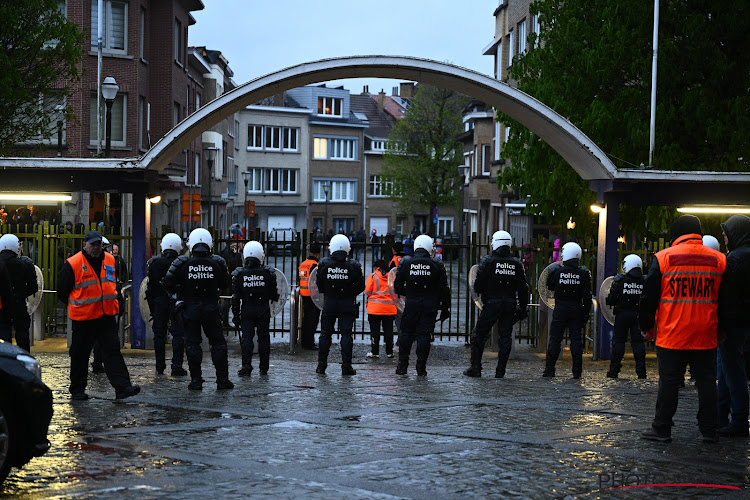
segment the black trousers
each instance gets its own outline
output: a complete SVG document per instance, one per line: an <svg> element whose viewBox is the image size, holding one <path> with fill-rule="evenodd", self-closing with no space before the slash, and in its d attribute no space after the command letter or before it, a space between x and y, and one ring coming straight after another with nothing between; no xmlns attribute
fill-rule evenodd
<svg viewBox="0 0 750 500"><path fill-rule="evenodd" d="M614 331L613 336L610 369L612 373L619 373L622 360L625 354L625 345L629 336L634 357L636 373L640 376L646 376L645 351L644 340L638 322L638 311L634 309L622 309L618 308L615 318Z"/></svg>
<svg viewBox="0 0 750 500"><path fill-rule="evenodd" d="M382 325L383 336L387 355L393 354L393 340L394 332L393 328L395 315L384 315L368 314L368 320L371 332L371 352L375 355L379 355L380 336L381 326Z"/></svg>
<svg viewBox="0 0 750 500"><path fill-rule="evenodd" d="M209 342L212 361L216 370L217 381L228 380L228 352L223 330L218 299L204 302L192 301L185 301L183 315L185 334L186 351L190 375L193 380L202 378L202 362L203 354L201 346L202 338L201 332L204 332Z"/></svg>
<svg viewBox="0 0 750 500"><path fill-rule="evenodd" d="M498 300L485 302L475 326L474 331L473 347L479 352L483 352L486 341L493 326L497 323L499 327L498 350L498 366L503 368L505 367L512 348L512 337L513 321L516 309L516 301L502 301Z"/></svg>
<svg viewBox="0 0 750 500"><path fill-rule="evenodd" d="M670 434L674 423L672 419L677 409L679 389L684 380L686 365L690 365L698 393L698 399L699 403L697 417L699 429L703 435L712 435L716 432L717 424L716 349L700 350L677 350L664 348L656 346L659 375L659 385L656 406L656 412L652 425L655 430L662 434Z"/></svg>
<svg viewBox="0 0 750 500"><path fill-rule="evenodd" d="M85 321L72 321L72 339L69 354L71 359L70 370L70 379L71 383L69 389L72 394L84 393L87 385L88 361L95 341L98 341L101 347L103 365L108 379L117 392L121 392L131 385L129 373L120 350L119 341L115 327L116 323L114 316L104 316L96 319Z"/></svg>
<svg viewBox="0 0 750 500"><path fill-rule="evenodd" d="M269 331L270 317L270 311L266 310L265 312L259 315L242 315L240 324L242 332L241 346L242 356L242 367L250 367L255 344L253 340L256 333L258 338L260 365L260 370L268 370L270 354L270 335Z"/></svg>
<svg viewBox="0 0 750 500"><path fill-rule="evenodd" d="M19 300L14 298L9 303L3 304L3 308L0 312L0 339L10 343L12 340L12 331L15 330L16 345L26 351L30 351L30 337L29 333L31 322L30 316L27 311L25 300Z"/></svg>
<svg viewBox="0 0 750 500"><path fill-rule="evenodd" d="M325 297L325 305L321 317L321 333L319 339L318 364L321 366L327 366L327 360L332 342L332 336L335 332L336 321L338 320L338 331L340 335L340 342L342 362L343 365L351 365L352 360L353 340L352 332L356 314L356 306L351 298L347 298Z"/></svg>
<svg viewBox="0 0 750 500"><path fill-rule="evenodd" d="M417 366L421 367L425 366L430 352L432 333L433 335L437 313L437 309L430 307L421 307L418 305L412 305L407 301L401 321L399 337L399 364L404 365L408 364L412 345L416 339L416 345Z"/></svg>
<svg viewBox="0 0 750 500"><path fill-rule="evenodd" d="M547 365L553 367L561 351L561 345L566 327L569 333L570 347L572 359L572 372L579 375L582 371L582 355L583 351L582 336L582 332L585 322L583 307L577 304L573 305L557 301L554 311L551 324L546 356L547 356Z"/></svg>
<svg viewBox="0 0 750 500"><path fill-rule="evenodd" d="M302 296L301 294L303 313L301 328L301 343L302 347L314 347L315 340L314 336L317 329L321 311L313 302L310 296Z"/></svg>

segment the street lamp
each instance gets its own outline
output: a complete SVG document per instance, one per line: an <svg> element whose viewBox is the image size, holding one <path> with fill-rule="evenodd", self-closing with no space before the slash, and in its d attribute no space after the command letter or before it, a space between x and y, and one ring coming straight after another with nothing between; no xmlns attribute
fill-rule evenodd
<svg viewBox="0 0 750 500"><path fill-rule="evenodd" d="M119 87L113 77L109 76L104 79L104 80L101 86L102 96L104 98L106 107L105 144L105 157L110 157L111 149L112 106L119 90Z"/></svg>
<svg viewBox="0 0 750 500"><path fill-rule="evenodd" d="M327 235L327 230L328 208L328 197L329 193L330 185L329 181L324 181L322 185L324 191L325 199L325 205L324 228L324 234Z"/></svg>
<svg viewBox="0 0 750 500"><path fill-rule="evenodd" d="M209 206L209 227L213 227L214 219L212 195L212 187L213 167L218 149L217 147L206 147L204 150L208 173L207 198L207 202Z"/></svg>
<svg viewBox="0 0 750 500"><path fill-rule="evenodd" d="M248 186L251 174L252 173L248 170L242 172L243 182L245 187L244 200L244 208L243 208L245 231L245 237L247 238L249 234L248 206L247 203Z"/></svg>
<svg viewBox="0 0 750 500"><path fill-rule="evenodd" d="M461 234L460 239L462 245L464 242L465 219L464 206L464 194L465 188L468 184L468 178L470 167L471 166L463 164L457 166L461 180L460 188L461 208L460 220L461 228Z"/></svg>

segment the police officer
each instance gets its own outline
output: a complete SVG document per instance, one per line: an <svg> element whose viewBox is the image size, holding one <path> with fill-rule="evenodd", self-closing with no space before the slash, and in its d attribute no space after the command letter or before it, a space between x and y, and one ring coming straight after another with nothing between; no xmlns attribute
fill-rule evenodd
<svg viewBox="0 0 750 500"><path fill-rule="evenodd" d="M186 352L191 379L187 389L194 390L203 390L202 366L201 328L209 341L212 360L216 371L217 390L233 389L234 385L228 378L228 358L227 345L223 333L219 302L219 291L227 288L229 276L225 261L221 256L211 254L213 243L211 234L206 229L198 228L191 232L188 238L188 247L192 256L179 256L173 262L162 282L165 290L170 294L175 293L177 300L176 306L182 315L185 331Z"/></svg>
<svg viewBox="0 0 750 500"><path fill-rule="evenodd" d="M29 331L31 322L26 303L26 298L38 292L37 277L33 262L27 257L21 255L21 245L19 239L14 234L7 234L0 237L0 257L8 271L11 294L6 298L0 318L0 339L10 342L12 337L12 329L15 329L16 341L17 345L27 351L30 351L30 340Z"/></svg>
<svg viewBox="0 0 750 500"><path fill-rule="evenodd" d="M321 333L319 341L318 364L315 373L324 374L327 367L327 361L337 318L339 332L341 336L342 375L355 375L357 371L352 368L352 358L353 340L352 333L353 325L357 312L356 296L363 292L365 283L360 263L355 260L349 260L348 255L351 249L349 239L343 234L337 234L332 237L329 244L330 257L323 259L319 265L316 282L318 289L325 297L321 320Z"/></svg>
<svg viewBox="0 0 750 500"><path fill-rule="evenodd" d="M187 375L187 371L183 368L184 344L184 334L183 327L178 314L175 314L175 302L164 289L161 282L166 275L173 262L182 251L182 241L179 235L172 233L168 233L160 240L161 255L153 257L147 262L147 271L148 283L146 291L146 296L153 319L154 346L156 362L156 370L158 374L163 374L166 367L165 357L167 329L172 336L172 347L171 376L182 376Z"/></svg>
<svg viewBox="0 0 750 500"><path fill-rule="evenodd" d="M100 343L105 372L111 384L116 389L116 399L123 399L140 393L140 386L131 384L128 370L120 350L120 345L116 330L116 317L119 311L115 277L115 261L112 255L102 250L102 235L97 231L90 231L84 235L82 250L66 260L57 277L57 291L58 299L68 306L68 316L72 321L72 341L70 347L70 390L72 400L86 400L90 398L85 392L87 384L87 365L95 339Z"/></svg>
<svg viewBox="0 0 750 500"><path fill-rule="evenodd" d="M309 246L309 254L306 260L301 263L298 269L299 283L303 314L301 328L301 346L303 349L316 350L314 335L317 328L320 316L320 310L313 302L310 296L309 285L309 278L313 269L317 267L320 257L321 247L319 243L311 243Z"/></svg>
<svg viewBox="0 0 750 500"><path fill-rule="evenodd" d="M269 369L270 345L269 323L271 318L270 313L269 301L279 301L276 276L274 268L263 265L265 255L262 245L256 241L250 241L243 248L244 267L237 267L232 274L232 299L231 303L234 325L241 327L242 368L238 371L238 376L249 376L253 369L251 363L254 347L253 337L257 334L258 338L260 364L260 375L266 375Z"/></svg>
<svg viewBox="0 0 750 500"><path fill-rule="evenodd" d="M512 330L514 322L527 317L528 287L523 266L520 260L511 255L512 237L507 231L496 231L492 237L492 253L481 260L475 282L473 284L475 294L482 295L483 307L475 326L471 352L471 367L463 373L470 377L481 377L483 351L488 334L495 323L499 323L499 342L498 361L495 373L495 378L504 378L507 362L512 346Z"/></svg>
<svg viewBox="0 0 750 500"><path fill-rule="evenodd" d="M615 321L612 343L610 369L605 375L610 378L617 378L621 368L621 362L625 353L625 344L629 334L635 362L635 369L639 379L646 379L645 350L644 339L638 324L638 308L643 287L644 281L641 258L633 253L623 259L623 273L616 275L605 303L614 307Z"/></svg>
<svg viewBox="0 0 750 500"><path fill-rule="evenodd" d="M406 375L412 345L416 336L417 376L427 376L426 363L429 355L431 338L434 331L437 311L441 311L439 322L450 317L450 290L448 286L446 272L442 262L432 256L434 245L432 238L426 235L419 235L414 241L414 256L404 257L399 264L394 285L395 292L399 295L405 296L405 306L400 326L399 337L399 362L395 374Z"/></svg>
<svg viewBox="0 0 750 500"><path fill-rule="evenodd" d="M573 378L581 378L583 356L582 331L588 318L591 306L591 275L588 269L579 264L582 253L581 247L576 242L570 242L563 245L561 252L562 265L558 265L548 274L547 285L549 290L554 291L555 305L546 355L546 366L543 373L543 377L555 377L555 365L561 350L561 344L565 328L569 331Z"/></svg>

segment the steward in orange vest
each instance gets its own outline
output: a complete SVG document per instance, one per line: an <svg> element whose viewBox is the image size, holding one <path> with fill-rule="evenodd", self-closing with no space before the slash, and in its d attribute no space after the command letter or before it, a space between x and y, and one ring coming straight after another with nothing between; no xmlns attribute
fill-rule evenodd
<svg viewBox="0 0 750 500"><path fill-rule="evenodd" d="M405 255L403 251L403 243L400 241L395 241L392 246L393 256L389 264L389 269L398 267L400 261Z"/></svg>
<svg viewBox="0 0 750 500"><path fill-rule="evenodd" d="M88 361L95 341L100 342L105 371L110 382L115 389L117 399L123 399L140 393L140 386L131 384L129 374L120 350L120 343L116 331L116 316L119 310L115 274L115 258L102 250L102 234L96 231L90 231L85 235L83 250L70 257L63 265L58 275L57 286L58 300L68 305L68 314L72 322L72 337L70 349L70 392L73 400L86 400L89 396L84 392L87 385Z"/></svg>
<svg viewBox="0 0 750 500"><path fill-rule="evenodd" d="M724 254L703 245L700 220L696 216L684 215L675 220L671 228L672 242L670 248L657 252L646 277L640 304L639 322L643 333L656 327L656 346L660 381L655 416L651 428L641 433L644 439L666 442L671 441L672 416L676 413L679 387L684 380L685 368L689 364L699 392L698 424L705 442L715 442L717 438L717 421L716 352L718 333L717 312L720 286L726 266L726 258Z"/></svg>
<svg viewBox="0 0 750 500"><path fill-rule="evenodd" d="M307 259L300 264L298 271L299 283L303 314L301 325L301 348L311 350L316 349L314 336L317 329L321 311L317 307L313 302L310 296L309 287L309 278L312 271L318 264L321 248L319 243L311 243L309 247L309 255Z"/></svg>
<svg viewBox="0 0 750 500"><path fill-rule="evenodd" d="M374 262L375 271L367 277L364 291L367 298L367 310L371 333L371 352L367 354L368 358L379 358L380 328L382 324L386 353L389 358L393 358L393 324L397 311L396 305L392 301L388 287L388 269L384 260L380 259Z"/></svg>

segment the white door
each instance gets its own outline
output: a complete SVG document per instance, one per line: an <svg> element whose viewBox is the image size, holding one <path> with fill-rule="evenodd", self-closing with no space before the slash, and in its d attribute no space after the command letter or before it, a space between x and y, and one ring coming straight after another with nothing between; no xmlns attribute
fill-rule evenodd
<svg viewBox="0 0 750 500"><path fill-rule="evenodd" d="M372 234L372 229L377 229L377 234L381 237L389 232L388 223L388 217L370 217L370 226L369 230L368 235Z"/></svg>
<svg viewBox="0 0 750 500"><path fill-rule="evenodd" d="M267 222L267 230L271 231L275 229L291 229L296 230L295 223L295 215L269 215Z"/></svg>

